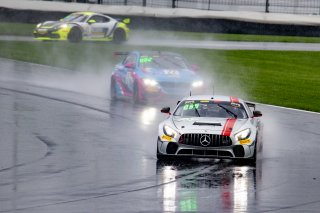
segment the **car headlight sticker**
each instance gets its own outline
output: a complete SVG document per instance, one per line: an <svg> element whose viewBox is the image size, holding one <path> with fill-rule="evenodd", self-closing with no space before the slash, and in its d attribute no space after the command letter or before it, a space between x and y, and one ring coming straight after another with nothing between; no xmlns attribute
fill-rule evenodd
<svg viewBox="0 0 320 213"><path fill-rule="evenodd" d="M239 141L245 140L248 139L251 133L251 131L248 127L248 129L243 130L235 134L235 138Z"/></svg>
<svg viewBox="0 0 320 213"><path fill-rule="evenodd" d="M164 125L163 130L165 135L166 135L170 137L175 138L178 134L179 133L172 128L166 125Z"/></svg>
<svg viewBox="0 0 320 213"><path fill-rule="evenodd" d="M67 24L63 24L59 26L61 27L59 28L65 29L69 26Z"/></svg>
<svg viewBox="0 0 320 213"><path fill-rule="evenodd" d="M155 86L159 83L158 82L152 79L146 78L147 79L143 79L144 84L147 86Z"/></svg>

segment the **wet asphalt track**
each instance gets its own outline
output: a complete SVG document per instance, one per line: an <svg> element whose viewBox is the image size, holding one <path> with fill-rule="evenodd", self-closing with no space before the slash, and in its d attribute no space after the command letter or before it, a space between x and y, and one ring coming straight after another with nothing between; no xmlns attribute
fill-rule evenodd
<svg viewBox="0 0 320 213"><path fill-rule="evenodd" d="M225 50L263 50L286 51L320 51L320 43L303 43L281 42L257 42L235 41L228 41L206 40L195 40L173 39L160 39L145 38L142 36L135 36L129 39L126 43L126 45L140 46L153 46L156 44L167 47L190 48L212 49ZM31 37L25 36L0 36L0 40L7 41L27 41L40 42Z"/></svg>
<svg viewBox="0 0 320 213"><path fill-rule="evenodd" d="M68 76L67 71L54 69L48 72L48 67L0 59L0 136L0 213L9 212L38 213L61 213L150 212L319 212L320 204L320 152L319 137L320 115L259 105L258 107L264 114L263 120L265 125L264 148L255 166L238 165L228 160L194 160L186 162L173 162L165 164L157 162L155 154L158 122L166 117L159 112L159 106L140 106L134 107L128 102L111 103L106 94L105 76L98 76L94 90L88 92L83 83L77 84L77 76ZM92 76L86 78L89 82L95 80Z"/></svg>

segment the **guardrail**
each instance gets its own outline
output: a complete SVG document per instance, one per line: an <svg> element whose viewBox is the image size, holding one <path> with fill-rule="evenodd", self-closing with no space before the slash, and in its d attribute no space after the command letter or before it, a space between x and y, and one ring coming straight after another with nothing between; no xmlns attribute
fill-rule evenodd
<svg viewBox="0 0 320 213"><path fill-rule="evenodd" d="M120 5L141 6L154 7L177 8L188 8L205 10L226 11L251 11L271 13L282 13L301 14L305 14L320 15L320 0L49 0L52 1L77 2L82 3L93 3L109 5Z"/></svg>

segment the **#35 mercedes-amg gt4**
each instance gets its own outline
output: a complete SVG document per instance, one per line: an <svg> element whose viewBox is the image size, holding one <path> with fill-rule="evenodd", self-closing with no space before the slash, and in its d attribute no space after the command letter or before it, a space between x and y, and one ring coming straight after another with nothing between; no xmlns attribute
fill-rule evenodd
<svg viewBox="0 0 320 213"><path fill-rule="evenodd" d="M121 43L127 40L129 35L130 30L127 25L130 23L130 19L124 19L120 21L106 15L101 14L92 12L75 12L77 13L72 13L66 17L58 21L46 21L37 25L33 32L34 37L39 40L67 40L71 42L79 42L83 40L102 41L113 41L117 43Z"/></svg>
<svg viewBox="0 0 320 213"><path fill-rule="evenodd" d="M255 110L255 104L245 102L239 98L226 96L203 96L190 96L183 99L177 106L172 115L169 107L163 108L161 112L169 114L169 117L159 125L157 145L157 156L159 160L164 159L171 159L179 156L192 157L226 158L237 159L244 159L249 162L256 162L257 153L262 149L262 124L259 118L263 114L259 111Z"/></svg>
<svg viewBox="0 0 320 213"><path fill-rule="evenodd" d="M117 99L121 97L126 97L131 98L134 103L138 103L151 101L162 100L166 98L172 97L181 99L192 91L193 94L198 94L207 89L203 79L200 76L195 65L190 65L187 60L177 53L154 51L134 51L132 52L119 52L114 54L119 55L123 55L124 57L123 61L116 65L111 77L110 95L112 99Z"/></svg>

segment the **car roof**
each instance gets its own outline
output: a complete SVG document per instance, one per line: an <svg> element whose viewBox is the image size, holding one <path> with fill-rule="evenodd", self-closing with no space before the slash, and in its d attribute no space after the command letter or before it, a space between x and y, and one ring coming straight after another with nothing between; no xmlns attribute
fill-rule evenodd
<svg viewBox="0 0 320 213"><path fill-rule="evenodd" d="M90 15L101 15L106 16L103 14L97 13L95 12L86 11L82 12L75 12L71 14L77 14Z"/></svg>
<svg viewBox="0 0 320 213"><path fill-rule="evenodd" d="M141 55L169 55L183 57L179 54L174 52L162 51L131 51L134 52L139 53Z"/></svg>
<svg viewBox="0 0 320 213"><path fill-rule="evenodd" d="M186 101L199 100L213 100L220 101L233 102L237 102L241 103L245 102L241 99L237 97L233 96L216 95L192 95L194 96L189 96L182 99L182 101Z"/></svg>

